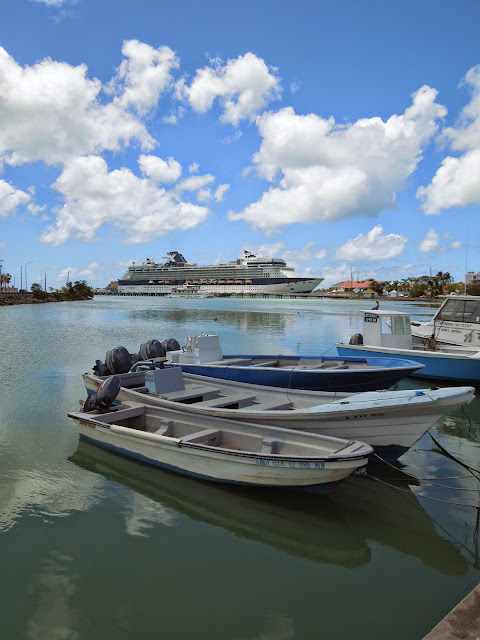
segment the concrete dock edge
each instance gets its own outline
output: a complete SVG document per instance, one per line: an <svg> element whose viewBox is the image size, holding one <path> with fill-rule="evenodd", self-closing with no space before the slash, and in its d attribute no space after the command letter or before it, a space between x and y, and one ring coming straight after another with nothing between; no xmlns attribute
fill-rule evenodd
<svg viewBox="0 0 480 640"><path fill-rule="evenodd" d="M436 625L432 631L425 636L423 640L480 640L480 583L446 616Z"/></svg>

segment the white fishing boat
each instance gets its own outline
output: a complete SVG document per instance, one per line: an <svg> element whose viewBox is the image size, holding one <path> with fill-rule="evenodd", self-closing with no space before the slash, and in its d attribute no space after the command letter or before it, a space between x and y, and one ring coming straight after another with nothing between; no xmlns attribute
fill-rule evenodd
<svg viewBox="0 0 480 640"><path fill-rule="evenodd" d="M246 425L230 420L215 418L207 422L198 416L167 417L161 407L140 403L123 403L111 411L74 412L67 414L76 421L80 437L104 447L157 466L206 480L238 484L268 487L309 487L326 494L356 469L366 464L373 448L363 443L253 424Z"/></svg>
<svg viewBox="0 0 480 640"><path fill-rule="evenodd" d="M198 415L207 425L213 418L232 419L240 423L254 423L361 441L373 446L376 453L384 459L395 460L407 450L444 415L470 402L474 396L474 389L470 387L414 390L380 391L351 394L284 389L230 381L184 373L178 368L152 369L117 375L120 385L117 400L123 402L139 402L163 408L165 417L171 419L180 416L185 420ZM94 394L108 377L85 373L83 377L88 394Z"/></svg>
<svg viewBox="0 0 480 640"><path fill-rule="evenodd" d="M423 344L413 342L410 325L410 314L398 311L384 310L367 310L361 312L363 316L363 332L354 334L350 339L349 343L336 343L337 352L342 356L374 356L413 360L423 364L423 368L416 371L411 374L413 376L480 386L480 348L473 346L449 345L428 341Z"/></svg>
<svg viewBox="0 0 480 640"><path fill-rule="evenodd" d="M411 331L414 343L423 346L434 346L438 344L455 345L463 345L480 349L480 296L466 295L453 295L446 297L434 316L427 322L411 321Z"/></svg>

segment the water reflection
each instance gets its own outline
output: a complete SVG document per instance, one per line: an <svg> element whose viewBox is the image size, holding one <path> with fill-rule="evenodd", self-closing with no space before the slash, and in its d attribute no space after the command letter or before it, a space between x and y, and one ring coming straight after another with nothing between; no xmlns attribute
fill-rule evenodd
<svg viewBox="0 0 480 640"><path fill-rule="evenodd" d="M190 518L224 528L244 538L265 543L293 555L324 563L341 565L347 567L358 567L370 561L370 551L363 537L345 522L340 509L326 500L295 492L230 487L225 485L207 483L150 467L105 451L91 444L80 441L77 450L69 459L80 467L99 474L132 490L135 501L140 495L158 505L163 513L169 513L167 524L171 525L173 517L183 514ZM155 508L142 510L141 519L145 528L149 513L155 513Z"/></svg>
<svg viewBox="0 0 480 640"><path fill-rule="evenodd" d="M368 540L387 546L420 560L423 564L448 575L465 575L468 564L456 546L439 535L434 522L420 504L410 487L416 485L412 479L408 484L404 481L397 481L391 477L390 469L378 464L374 471L376 478L363 478L348 480L341 484L332 497L333 502L344 508L347 521Z"/></svg>
<svg viewBox="0 0 480 640"><path fill-rule="evenodd" d="M205 483L149 467L103 450L80 440L77 450L70 460L80 467L101 475L132 490L134 503L138 506L140 496L143 500L143 511L137 511L143 534L155 523L171 525L179 514L223 528L247 539L265 543L288 554L321 563L338 565L351 568L370 563L371 554L369 541L382 544L418 559L424 564L448 575L464 575L467 570L467 563L457 548L438 534L434 522L426 513L408 486L404 482L401 490L368 478L351 478L341 484L331 498L327 499L300 492L241 488ZM388 470L380 466L379 474L388 474ZM149 506L145 498L153 502ZM153 516L149 523L149 514Z"/></svg>
<svg viewBox="0 0 480 640"><path fill-rule="evenodd" d="M33 600L36 604L30 618L26 624L26 637L32 640L75 640L80 637L76 629L78 625L78 612L74 605L75 601L76 583L78 576L72 575L71 568L72 558L54 551L51 551L40 574L28 587L28 598Z"/></svg>
<svg viewBox="0 0 480 640"><path fill-rule="evenodd" d="M216 327L229 327L244 331L284 333L287 328L295 319L287 315L268 312L241 310L215 309L208 309L196 308L192 306L187 308L163 309L145 309L131 310L128 314L128 321L133 322L157 321L159 327L175 327L177 332L179 326L183 327L196 326L198 331L206 333Z"/></svg>

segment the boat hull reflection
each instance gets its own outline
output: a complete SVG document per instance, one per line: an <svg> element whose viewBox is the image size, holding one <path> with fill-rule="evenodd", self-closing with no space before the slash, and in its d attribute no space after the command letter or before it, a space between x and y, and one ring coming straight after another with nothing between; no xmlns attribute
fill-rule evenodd
<svg viewBox="0 0 480 640"><path fill-rule="evenodd" d="M456 546L438 533L434 521L424 510L406 482L398 483L385 465L376 465L375 474L390 484L366 477L352 477L345 480L331 497L321 497L298 491L213 485L166 471L153 469L149 466L106 451L84 441L79 441L77 450L69 459L78 466L100 475L148 498L182 516L223 528L241 537L263 543L294 556L321 563L353 568L368 564L371 557L370 543L385 545L414 558L446 575L465 575L469 565Z"/></svg>

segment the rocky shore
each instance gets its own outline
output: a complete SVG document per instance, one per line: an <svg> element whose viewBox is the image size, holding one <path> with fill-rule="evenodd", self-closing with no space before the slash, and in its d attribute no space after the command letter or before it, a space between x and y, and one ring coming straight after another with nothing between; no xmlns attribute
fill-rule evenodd
<svg viewBox="0 0 480 640"><path fill-rule="evenodd" d="M51 294L47 294L44 296L36 296L32 293L0 293L0 306L7 306L23 304L36 304L71 301L72 299L79 300L86 300L91 299L90 296L85 296L72 298L65 294L59 293Z"/></svg>

